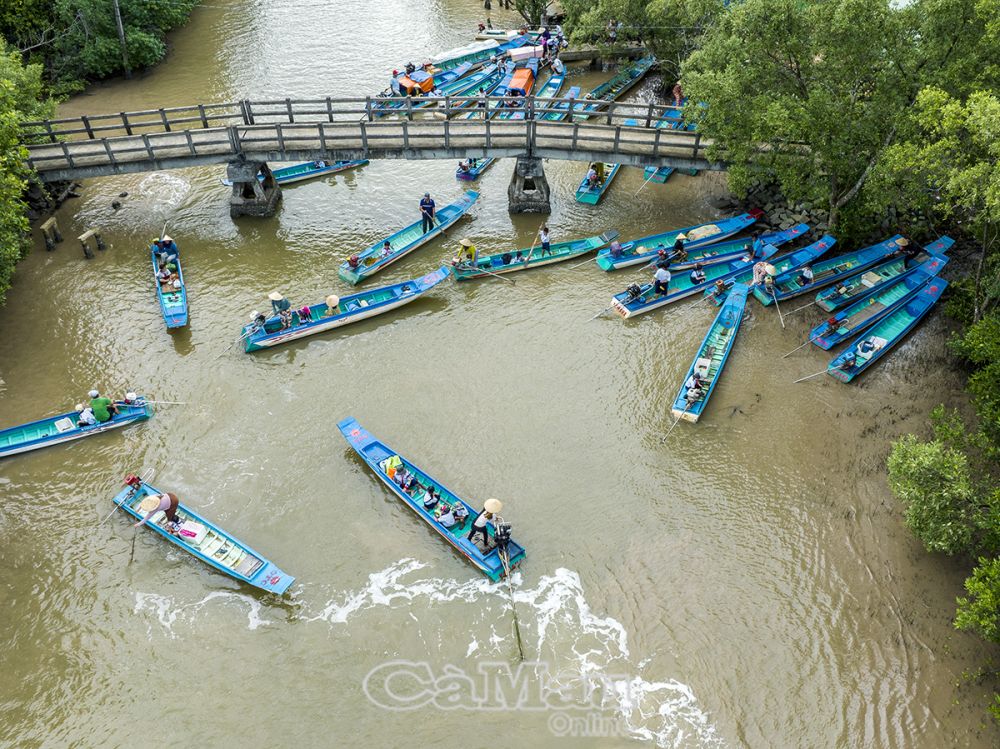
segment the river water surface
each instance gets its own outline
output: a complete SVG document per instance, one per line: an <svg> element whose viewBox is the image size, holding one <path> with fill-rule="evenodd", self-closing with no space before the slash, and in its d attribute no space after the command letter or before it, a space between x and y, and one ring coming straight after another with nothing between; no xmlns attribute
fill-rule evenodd
<svg viewBox="0 0 1000 749"><path fill-rule="evenodd" d="M0 423L10 425L73 406L92 387L135 390L188 405L160 406L153 420L127 430L6 460L0 466L3 583L0 587L0 743L7 746L347 745L789 747L992 747L1000 735L984 718L985 688L963 681L961 673L981 660L979 641L950 627L962 571L924 553L907 532L885 483L884 459L894 435L924 428L928 408L960 391L962 381L946 367L943 318L936 316L874 372L852 387L821 378L792 386L794 378L824 369L826 358L806 349L782 360L819 316L811 309L780 321L755 303L707 414L698 425L680 424L664 445L671 401L714 312L688 302L630 321L590 318L638 274L553 266L507 281L449 283L391 317L249 356L232 344L244 319L277 287L299 304L344 291L335 271L343 256L416 219L416 201L428 189L442 206L462 194L451 162L386 162L288 189L275 219L230 221L221 167L93 180L57 215L68 238L98 226L111 246L88 262L70 240L48 254L39 246L20 268L0 321ZM66 115L270 96L358 95L383 89L390 67L468 42L482 11L476 1L210 0L175 37L169 60L142 78L94 88L63 106ZM470 684L517 662L507 587L489 584L400 506L348 450L335 425L348 415L476 503L497 495L529 555L513 584L532 686L545 670L574 693L572 707L547 706L526 691L520 709L465 710ZM122 516L100 524L125 472L151 468L160 484L299 578L281 602L239 585L141 532L129 564L133 530ZM725 191L719 175L681 176L642 188L641 171L626 168L599 208L572 201L585 164L553 161L545 166L553 191L552 230L556 241L618 228L626 239L718 217L711 200ZM421 274L453 253L455 238L469 234L483 251L529 245L539 218L509 216L505 194L513 163L502 160L483 176L473 217L383 274L385 284ZM168 335L155 305L146 247L165 222L182 249L192 309L189 328ZM411 662L395 689L414 697L419 679L440 678L438 704L411 711L387 693L385 677L393 661ZM579 69L573 76L587 90L612 74ZM121 190L130 193L117 213L109 205ZM517 701L511 688L487 707ZM649 82L630 96L653 96Z"/></svg>

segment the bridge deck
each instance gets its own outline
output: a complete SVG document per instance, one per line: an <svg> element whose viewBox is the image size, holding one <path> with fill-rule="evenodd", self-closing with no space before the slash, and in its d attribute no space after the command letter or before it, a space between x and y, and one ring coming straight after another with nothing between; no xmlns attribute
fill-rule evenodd
<svg viewBox="0 0 1000 749"><path fill-rule="evenodd" d="M525 105L527 120L455 119L476 110L467 107L478 99L418 100L440 104L435 111L407 109L391 116L380 116L377 99L246 102L56 120L26 125L35 142L28 145L29 162L48 181L223 163L242 158L271 161L408 158L427 159L530 155L544 158L614 162L637 166L664 166L724 169L706 158L708 144L692 131L654 127L666 108L650 104L634 105L610 104L584 121L552 122L538 118L553 110L555 101L529 98Z"/></svg>

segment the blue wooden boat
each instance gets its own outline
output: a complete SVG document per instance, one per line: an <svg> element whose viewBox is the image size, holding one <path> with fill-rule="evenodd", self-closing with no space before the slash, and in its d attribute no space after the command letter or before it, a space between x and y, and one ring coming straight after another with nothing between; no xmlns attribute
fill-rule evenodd
<svg viewBox="0 0 1000 749"><path fill-rule="evenodd" d="M179 249L176 248L170 251L172 258L169 262L175 265L177 278L166 285L161 285L156 276L159 266L158 253L164 253L154 242L151 246L151 257L153 278L161 313L168 329L174 329L186 326L188 322L188 303L182 265L179 256Z"/></svg>
<svg viewBox="0 0 1000 749"><path fill-rule="evenodd" d="M754 296L765 306L772 304L776 299L780 301L793 298L805 293L831 285L880 263L891 254L899 251L900 247L897 243L901 236L897 235L890 239L864 249L819 262L810 266L814 274L812 282L805 283L801 275L802 271L806 264L793 267L773 277L773 286L759 285L754 289Z"/></svg>
<svg viewBox="0 0 1000 749"><path fill-rule="evenodd" d="M548 252L543 254L540 246L519 249L476 258L475 264L463 263L456 265L454 271L456 281L484 278L565 261L575 258L603 247L618 237L619 232L613 229L595 236L551 244Z"/></svg>
<svg viewBox="0 0 1000 749"><path fill-rule="evenodd" d="M824 235L821 239L797 251L779 258L772 258L770 264L776 276L806 264L811 263L831 249L836 243L836 239L830 235ZM740 285L752 286L754 274L753 265L745 270L725 281L724 286L721 292L715 287L705 290L704 295L713 297L716 305L722 304L731 289Z"/></svg>
<svg viewBox="0 0 1000 749"><path fill-rule="evenodd" d="M471 62L464 62L452 69L434 72L423 70L417 70L409 74L398 74L395 79L404 88L403 93L397 94L391 88L378 97L372 106L373 116L379 117L395 113L399 110L408 108L408 99L410 108L426 106L431 102L420 102L420 96L431 96L437 90L444 94L444 87L458 80L473 67Z"/></svg>
<svg viewBox="0 0 1000 749"><path fill-rule="evenodd" d="M492 101L487 104L487 108L485 112L479 107L472 108L468 113L458 115L455 119L465 120L478 119L490 119L500 109L499 105L500 101ZM499 82L489 91L489 95L493 97L502 97L506 96L508 87L513 77L515 71L512 70L503 76Z"/></svg>
<svg viewBox="0 0 1000 749"><path fill-rule="evenodd" d="M454 119L471 119L481 115L481 109L474 107L472 98L460 98L468 97L491 96L501 85L508 78L506 74L501 74L495 65L491 64L488 68L489 74L460 94L455 95L461 97L456 101L451 102L451 109L470 109L468 114L455 115Z"/></svg>
<svg viewBox="0 0 1000 749"><path fill-rule="evenodd" d="M504 576L505 570L497 546L493 545L485 554L477 545L469 541L467 537L479 509L466 502L438 481L409 461L376 439L353 418L347 418L338 423L338 428L349 444L382 482L408 507L451 546L493 581L498 581ZM423 500L429 487L440 493L440 501L449 505L463 504L469 515L461 524L449 529L443 526L432 511L425 509ZM392 466L388 465L396 456L406 469L414 475L418 483L411 492L404 491L390 476ZM511 539L507 546L509 558L507 567L512 570L525 558L525 549ZM496 528L491 521L488 525L488 532L492 541L496 536Z"/></svg>
<svg viewBox="0 0 1000 749"><path fill-rule="evenodd" d="M690 253L697 248L717 243L734 235L747 228L764 216L758 209L750 212L718 221L699 225L691 226L641 238L622 244L622 255L616 259L612 257L609 249L598 252L597 263L600 268L608 272L632 266L646 264L656 259L658 246L672 248L679 234L684 233L688 238L685 242L685 249Z"/></svg>
<svg viewBox="0 0 1000 749"><path fill-rule="evenodd" d="M525 115L524 104L527 97L531 94L537 77L539 60L535 58L527 59L524 64L517 67L507 87L506 93L509 103L508 107L498 108L496 114L497 120L523 120Z"/></svg>
<svg viewBox="0 0 1000 749"><path fill-rule="evenodd" d="M849 348L833 359L828 365L827 373L843 382L849 382L880 360L921 321L939 300L948 284L946 280L934 277L920 292L853 341Z"/></svg>
<svg viewBox="0 0 1000 749"><path fill-rule="evenodd" d="M752 252L753 244L753 237L746 237L693 248L682 262L673 257L672 247L657 245L657 256L662 247L670 261L670 272L689 270L700 264L704 266L739 259ZM808 224L798 224L785 230L761 234L761 247L768 245L779 247L799 238L809 231ZM656 260L647 265L652 267Z"/></svg>
<svg viewBox="0 0 1000 749"><path fill-rule="evenodd" d="M854 302L871 296L906 273L916 268L918 264L901 256L849 277L834 286L818 292L816 296L817 307L832 312ZM954 240L945 235L922 249L929 255L939 255L944 253L954 244Z"/></svg>
<svg viewBox="0 0 1000 749"><path fill-rule="evenodd" d="M467 168L463 170L461 166L457 167L455 175L457 179L467 181L474 181L478 179L480 175L497 160L493 157L486 157L488 158L477 159L473 166L468 166L466 161Z"/></svg>
<svg viewBox="0 0 1000 749"><path fill-rule="evenodd" d="M245 352L250 352L272 347L383 314L416 300L450 275L452 269L447 265L416 279L369 290L336 299L328 298L330 304L337 303L333 312L326 302L308 306L309 316L304 319L304 312L298 311L293 313L290 327L283 328L279 317L275 316L266 320L263 324L252 323L243 328L241 338L244 342Z"/></svg>
<svg viewBox="0 0 1000 749"><path fill-rule="evenodd" d="M463 50L458 54L448 55L432 61L432 71L447 71L465 63L471 63L473 68L485 64L493 58L501 55L511 50L524 46L533 40L530 34L517 36L496 45L483 45L477 49ZM400 65L398 69L404 69L406 65Z"/></svg>
<svg viewBox="0 0 1000 749"><path fill-rule="evenodd" d="M537 106L544 106L547 102L545 101L556 97L561 89L565 80L565 75L552 74L535 96L535 101ZM526 111L522 108L512 111L502 113L498 118L516 120L524 120ZM513 88L510 93L514 93Z"/></svg>
<svg viewBox="0 0 1000 749"><path fill-rule="evenodd" d="M377 273L436 237L466 214L479 197L479 192L467 191L463 198L436 211L434 228L424 233L421 219L383 240L377 241L356 255L358 267L353 267L350 259L341 264L339 271L340 278L353 285ZM382 250L385 241L390 242L391 252L384 256Z"/></svg>
<svg viewBox="0 0 1000 749"><path fill-rule="evenodd" d="M300 163L271 170L275 180L279 185L286 185L340 172L368 164L369 160L361 160L328 162L322 161L315 161ZM221 178L221 183L226 186L232 186L232 181L227 178ZM258 181L264 181L264 174L258 174Z"/></svg>
<svg viewBox="0 0 1000 749"><path fill-rule="evenodd" d="M265 591L282 595L296 578L283 572L269 560L193 510L180 503L176 509L181 530L176 534L168 530L166 516L162 511L157 512L143 527L148 528L179 548L226 575ZM160 490L138 479L134 485L127 485L114 498L115 505L137 520L144 518L146 514L138 508L145 496L161 494Z"/></svg>
<svg viewBox="0 0 1000 749"><path fill-rule="evenodd" d="M810 341L822 349L827 350L856 335L895 311L899 307L904 305L935 277L948 262L947 256L933 256L931 259L903 274L887 285L881 287L874 293L856 301L838 312L832 317L814 327L810 333Z"/></svg>
<svg viewBox="0 0 1000 749"><path fill-rule="evenodd" d="M634 284L613 298L611 308L623 318L630 318L653 310L713 287L718 280L724 282L753 266L754 261L741 259L704 267L705 281L696 283L689 274L674 274L669 282L666 294L655 293L653 282L642 286ZM778 249L768 245L764 248L762 260L768 260Z"/></svg>
<svg viewBox="0 0 1000 749"><path fill-rule="evenodd" d="M619 171L621 165L616 163L601 163L604 176L603 180L592 187L589 184L586 175L577 189L575 195L576 201L584 204L595 205L599 203L605 193L609 188L612 182ZM598 163L590 163L590 168L597 169Z"/></svg>
<svg viewBox="0 0 1000 749"><path fill-rule="evenodd" d="M106 422L84 427L77 426L79 414L75 411L56 415L18 426L7 428L0 431L0 457L26 452L91 436L149 419L153 413L152 405L147 404L143 396L139 396L136 401L128 403L116 401L119 412Z"/></svg>
<svg viewBox="0 0 1000 749"><path fill-rule="evenodd" d="M546 112L537 119L548 121L562 121L568 116L570 107L579 97L582 88L578 86L573 86L569 90L558 102L551 106L555 111Z"/></svg>
<svg viewBox="0 0 1000 749"><path fill-rule="evenodd" d="M629 90L641 81L646 74L656 63L656 58L650 55L640 59L631 64L608 81L598 86L587 94L585 101L573 106L572 121L585 121L605 108L607 104L622 96Z"/></svg>
<svg viewBox="0 0 1000 749"><path fill-rule="evenodd" d="M749 288L742 285L732 290L709 329L685 377L672 407L672 413L675 418L694 423L698 421L716 385L728 358L740 326L748 298ZM695 371L699 372L705 385L699 394L692 393L690 399L685 384Z"/></svg>

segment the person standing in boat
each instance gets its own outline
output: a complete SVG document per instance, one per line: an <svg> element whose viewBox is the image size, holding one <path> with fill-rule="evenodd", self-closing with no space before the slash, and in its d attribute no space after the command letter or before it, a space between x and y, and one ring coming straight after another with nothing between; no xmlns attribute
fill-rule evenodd
<svg viewBox="0 0 1000 749"><path fill-rule="evenodd" d="M477 534L481 534L483 538L483 544L488 550L490 543L488 528L488 523L502 508L502 504L498 499L490 498L484 504L484 509L477 515L472 524L472 527L467 537L469 541L475 543L475 538Z"/></svg>
<svg viewBox="0 0 1000 749"><path fill-rule="evenodd" d="M671 279L671 275L668 263L659 263L653 279L654 292L659 294L666 295L669 290L669 283Z"/></svg>
<svg viewBox="0 0 1000 749"><path fill-rule="evenodd" d="M435 203L429 193L425 193L423 197L419 202L419 206L422 218L422 227L423 233L427 233L434 227L435 213Z"/></svg>
<svg viewBox="0 0 1000 749"><path fill-rule="evenodd" d="M459 250L457 258L460 263L466 263L470 265L474 265L478 258L477 250L470 238L463 238L460 242L461 249Z"/></svg>
<svg viewBox="0 0 1000 749"><path fill-rule="evenodd" d="M95 389L89 391L90 403L90 407L97 422L102 423L110 421L114 415L117 415L118 410L112 400L106 397L101 397L100 392Z"/></svg>
<svg viewBox="0 0 1000 749"><path fill-rule="evenodd" d="M549 229L547 225L543 225L539 231L539 236L541 244L541 256L552 254L551 249L551 239Z"/></svg>
<svg viewBox="0 0 1000 749"><path fill-rule="evenodd" d="M163 511L168 521L167 529L172 533L177 533L179 522L177 511L179 500L175 494L168 492L160 494L149 495L143 498L139 504L138 509L142 512L146 513L142 520L134 523L134 528L145 524L158 512Z"/></svg>

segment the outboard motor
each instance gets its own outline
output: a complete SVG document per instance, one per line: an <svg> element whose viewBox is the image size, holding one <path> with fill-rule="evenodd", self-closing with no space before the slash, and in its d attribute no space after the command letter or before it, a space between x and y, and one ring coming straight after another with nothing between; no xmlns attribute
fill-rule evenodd
<svg viewBox="0 0 1000 749"><path fill-rule="evenodd" d="M511 538L511 524L502 521L495 527L495 539L499 553L503 556L509 558L507 549Z"/></svg>
<svg viewBox="0 0 1000 749"><path fill-rule="evenodd" d="M627 287L626 291L628 295L628 302L636 299L641 295L642 291L641 287L637 284L633 283Z"/></svg>

